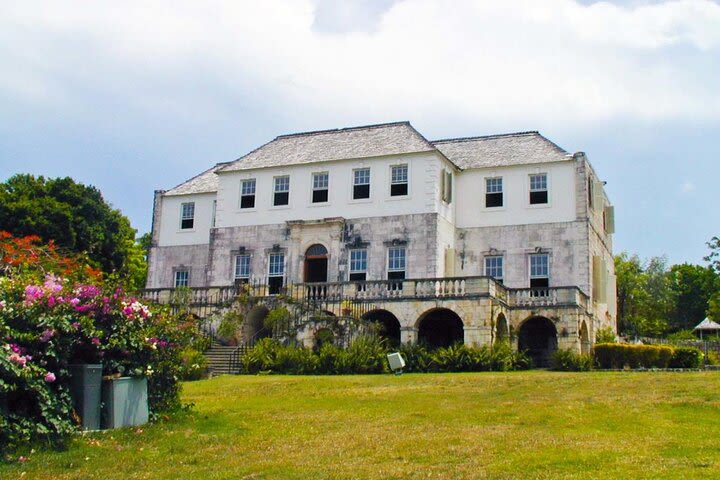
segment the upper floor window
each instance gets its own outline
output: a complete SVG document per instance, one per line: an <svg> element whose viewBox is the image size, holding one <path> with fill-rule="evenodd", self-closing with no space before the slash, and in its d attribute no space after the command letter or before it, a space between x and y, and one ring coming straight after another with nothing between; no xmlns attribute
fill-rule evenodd
<svg viewBox="0 0 720 480"><path fill-rule="evenodd" d="M546 254L534 254L530 256L530 288L538 288L549 287L549 256Z"/></svg>
<svg viewBox="0 0 720 480"><path fill-rule="evenodd" d="M390 196L404 196L408 194L408 167L407 163L402 165L397 165L391 166L391 175Z"/></svg>
<svg viewBox="0 0 720 480"><path fill-rule="evenodd" d="M498 281L502 283L503 281L503 256L486 256L485 259L485 275L493 278Z"/></svg>
<svg viewBox="0 0 720 480"><path fill-rule="evenodd" d="M235 265L234 278L237 279L248 280L250 276L250 254L240 254L235 256Z"/></svg>
<svg viewBox="0 0 720 480"><path fill-rule="evenodd" d="M185 287L189 285L189 270L179 270L175 272L174 283L175 287Z"/></svg>
<svg viewBox="0 0 720 480"><path fill-rule="evenodd" d="M241 185L240 206L241 209L255 208L256 183L256 179L247 179L241 181Z"/></svg>
<svg viewBox="0 0 720 480"><path fill-rule="evenodd" d="M312 176L313 182L312 199L312 203L324 203L328 201L329 181L329 172L320 172L318 173L313 173Z"/></svg>
<svg viewBox="0 0 720 480"><path fill-rule="evenodd" d="M366 249L356 249L350 251L350 259L349 280L353 281L366 281L367 265L368 253Z"/></svg>
<svg viewBox="0 0 720 480"><path fill-rule="evenodd" d="M189 202L187 203L181 203L181 229L192 229L194 226L194 220L195 202Z"/></svg>
<svg viewBox="0 0 720 480"><path fill-rule="evenodd" d="M496 178L486 178L485 181L486 185L485 204L486 208L495 207L503 207L503 180L501 176Z"/></svg>
<svg viewBox="0 0 720 480"><path fill-rule="evenodd" d="M530 189L529 204L548 204L547 174L543 173L541 174L536 174L530 175Z"/></svg>
<svg viewBox="0 0 720 480"><path fill-rule="evenodd" d="M353 199L366 199L370 198L370 168L363 168L361 169L357 169L353 171Z"/></svg>
<svg viewBox="0 0 720 480"><path fill-rule="evenodd" d="M268 286L269 294L278 294L283 286L284 268L284 253L276 253L274 254L270 254L269 259Z"/></svg>
<svg viewBox="0 0 720 480"><path fill-rule="evenodd" d="M291 177L287 176L274 177L274 190L273 205L276 206L289 205L289 192L290 178Z"/></svg>

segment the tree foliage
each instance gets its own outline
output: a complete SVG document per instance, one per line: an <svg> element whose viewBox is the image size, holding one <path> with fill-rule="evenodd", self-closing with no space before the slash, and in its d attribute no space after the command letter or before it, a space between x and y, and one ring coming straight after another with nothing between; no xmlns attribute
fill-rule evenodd
<svg viewBox="0 0 720 480"><path fill-rule="evenodd" d="M143 248L135 242L135 232L126 216L106 202L97 188L76 182L71 178L48 178L19 173L0 185L0 229L9 232L17 237L36 236L46 243L52 242L61 251L84 253L92 264L107 274L115 274L130 288L139 288L143 286L146 269Z"/></svg>

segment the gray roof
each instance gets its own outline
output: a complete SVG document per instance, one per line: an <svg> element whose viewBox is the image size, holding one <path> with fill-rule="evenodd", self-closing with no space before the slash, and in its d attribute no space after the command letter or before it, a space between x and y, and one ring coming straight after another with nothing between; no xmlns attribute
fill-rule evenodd
<svg viewBox="0 0 720 480"><path fill-rule="evenodd" d="M535 131L486 136L437 140L431 142L434 146L461 169L482 168L564 161L571 159L572 155Z"/></svg>
<svg viewBox="0 0 720 480"><path fill-rule="evenodd" d="M701 323L696 326L693 330L720 330L720 324L709 319L710 318L705 318Z"/></svg>
<svg viewBox="0 0 720 480"><path fill-rule="evenodd" d="M347 159L355 159L421 152L436 151L433 146L407 122L397 122L384 124L283 135L277 137L273 140L222 168L222 172L281 166L324 162Z"/></svg>
<svg viewBox="0 0 720 480"><path fill-rule="evenodd" d="M218 178L215 172L229 163L227 162L217 164L211 168L188 180L165 192L164 195L180 195L206 193L212 193L217 191L218 185Z"/></svg>

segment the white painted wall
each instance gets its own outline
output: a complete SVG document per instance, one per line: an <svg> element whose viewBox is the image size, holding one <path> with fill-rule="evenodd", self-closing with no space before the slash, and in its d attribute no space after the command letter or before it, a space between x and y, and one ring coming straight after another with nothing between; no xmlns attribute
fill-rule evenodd
<svg viewBox="0 0 720 480"><path fill-rule="evenodd" d="M209 236L212 219L213 202L216 197L216 193L204 193L204 194L169 196L162 197L160 223L159 246L196 245L209 243ZM185 230L181 229L181 203L195 202L195 209L194 228Z"/></svg>
<svg viewBox="0 0 720 480"><path fill-rule="evenodd" d="M576 217L575 161L529 165L467 170L457 176L456 187L456 196L457 200L455 221L457 228L468 228L488 226L501 226L574 221ZM529 175L538 173L548 173L548 193L549 203L545 205L529 205ZM485 177L503 177L503 207L485 208Z"/></svg>
<svg viewBox="0 0 720 480"><path fill-rule="evenodd" d="M247 171L220 173L219 181L216 227L277 224L290 220L307 220L333 217L358 218L426 213L436 212L437 176L434 180L430 175L436 175L439 170L440 157L433 153L379 157L362 160L345 160L312 164L258 169ZM406 197L390 197L390 166L403 163L409 164L409 191ZM365 167L371 168L370 200L352 200L353 169ZM312 172L329 172L329 202L321 204L312 204ZM273 178L282 175L290 175L290 186L289 205L278 207L272 205L273 193ZM240 209L240 180L256 178L256 190L255 209Z"/></svg>

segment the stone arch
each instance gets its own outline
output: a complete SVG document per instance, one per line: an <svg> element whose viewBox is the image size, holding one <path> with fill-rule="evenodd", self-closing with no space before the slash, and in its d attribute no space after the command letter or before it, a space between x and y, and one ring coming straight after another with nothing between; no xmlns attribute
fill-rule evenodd
<svg viewBox="0 0 720 480"><path fill-rule="evenodd" d="M557 330L553 322L546 317L538 316L533 316L524 321L520 327L518 333L518 350L526 352L531 358L535 367L549 367L551 355L557 350Z"/></svg>
<svg viewBox="0 0 720 480"><path fill-rule="evenodd" d="M247 312L243 324L243 336L246 342L251 344L262 338L271 337L272 333L264 324L265 319L269 313L269 309L263 305L256 305Z"/></svg>
<svg viewBox="0 0 720 480"><path fill-rule="evenodd" d="M389 346L396 347L400 346L401 341L400 332L400 323L396 316L390 311L382 309L375 309L363 314L362 319L377 326L377 332L380 337L386 339Z"/></svg>
<svg viewBox="0 0 720 480"><path fill-rule="evenodd" d="M324 327L316 329L313 335L313 344L314 348L318 350L325 344L334 344L336 337L334 332L330 328Z"/></svg>
<svg viewBox="0 0 720 480"><path fill-rule="evenodd" d="M495 324L495 337L494 341L497 343L509 340L509 329L508 322L504 314L500 313L497 318Z"/></svg>
<svg viewBox="0 0 720 480"><path fill-rule="evenodd" d="M579 331L580 345L581 349L581 353L585 354L589 354L590 352L591 345L587 323L583 320L580 327Z"/></svg>
<svg viewBox="0 0 720 480"><path fill-rule="evenodd" d="M327 282L328 278L328 251L326 247L318 242L308 247L304 256L304 281L309 283L322 282Z"/></svg>
<svg viewBox="0 0 720 480"><path fill-rule="evenodd" d="M464 325L462 320L456 313L449 309L445 308L436 308L423 313L419 318L417 322L419 343L420 342L432 349L449 346L456 343L464 342Z"/></svg>

